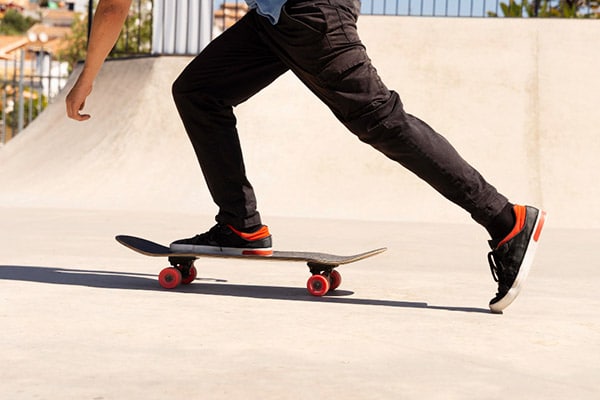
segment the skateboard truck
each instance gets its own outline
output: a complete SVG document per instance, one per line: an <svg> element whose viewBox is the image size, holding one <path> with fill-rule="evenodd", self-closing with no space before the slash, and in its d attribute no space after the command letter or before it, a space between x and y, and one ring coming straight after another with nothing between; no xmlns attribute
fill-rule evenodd
<svg viewBox="0 0 600 400"><path fill-rule="evenodd" d="M322 296L330 291L337 289L340 285L342 281L341 275L335 268L339 265L328 264L324 264L313 262L307 262L311 275L307 282L307 289L310 294L318 297Z"/></svg>

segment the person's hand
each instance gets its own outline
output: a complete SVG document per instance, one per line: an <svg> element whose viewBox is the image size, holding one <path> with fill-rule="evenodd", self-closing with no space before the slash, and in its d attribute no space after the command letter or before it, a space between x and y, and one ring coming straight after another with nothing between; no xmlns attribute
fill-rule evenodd
<svg viewBox="0 0 600 400"><path fill-rule="evenodd" d="M93 83L104 61L117 41L122 27L128 15L133 0L99 0L94 16L90 34L88 42L86 60L82 71L75 84L66 97L66 112L68 117L78 121L83 121L88 120L91 116L82 112L84 108L86 100L92 91Z"/></svg>
<svg viewBox="0 0 600 400"><path fill-rule="evenodd" d="M86 99L92 91L92 84L87 83L80 78L69 92L66 98L66 109L68 117L78 121L83 121L87 120L92 116L80 112L84 109Z"/></svg>

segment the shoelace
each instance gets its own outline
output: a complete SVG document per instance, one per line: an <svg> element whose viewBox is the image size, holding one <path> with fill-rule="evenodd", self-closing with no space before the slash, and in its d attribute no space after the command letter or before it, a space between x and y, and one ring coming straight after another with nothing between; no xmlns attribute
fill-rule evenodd
<svg viewBox="0 0 600 400"><path fill-rule="evenodd" d="M499 268L498 267L497 263L502 268L502 264L497 261L494 256L494 251L492 251L488 253L488 260L490 268L491 273L495 282L499 282L498 273Z"/></svg>

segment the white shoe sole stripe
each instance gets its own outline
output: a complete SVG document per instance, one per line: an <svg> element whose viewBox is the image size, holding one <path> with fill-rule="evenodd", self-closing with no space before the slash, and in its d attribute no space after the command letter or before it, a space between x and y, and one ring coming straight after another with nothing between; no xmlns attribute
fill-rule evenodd
<svg viewBox="0 0 600 400"><path fill-rule="evenodd" d="M227 255L239 256L248 255L252 255L252 252L256 252L257 256L262 253L272 251L272 248L235 248L221 247L197 245L184 245L174 244L169 248L175 253L195 253L204 254Z"/></svg>
<svg viewBox="0 0 600 400"><path fill-rule="evenodd" d="M540 223L544 223L546 219L546 213L540 210L537 217L536 222L532 231L530 240L518 274L512 286L504 297L494 304L490 304L490 310L494 313L500 313L512 303L519 294L523 283L527 278L534 260L538 245L538 241L534 239L538 230Z"/></svg>

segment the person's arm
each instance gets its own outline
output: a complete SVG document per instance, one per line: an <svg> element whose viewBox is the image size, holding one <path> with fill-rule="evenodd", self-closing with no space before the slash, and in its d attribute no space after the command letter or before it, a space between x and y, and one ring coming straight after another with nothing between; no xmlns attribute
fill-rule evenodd
<svg viewBox="0 0 600 400"><path fill-rule="evenodd" d="M66 109L68 117L80 121L86 120L90 118L90 114L81 114L85 104L86 99L92 91L93 83L104 61L115 44L118 38L122 27L126 19L132 0L99 0L94 16L90 35L85 63L82 71L75 84L66 97Z"/></svg>

